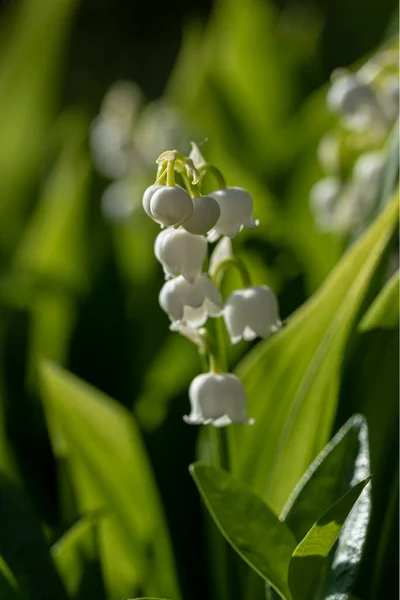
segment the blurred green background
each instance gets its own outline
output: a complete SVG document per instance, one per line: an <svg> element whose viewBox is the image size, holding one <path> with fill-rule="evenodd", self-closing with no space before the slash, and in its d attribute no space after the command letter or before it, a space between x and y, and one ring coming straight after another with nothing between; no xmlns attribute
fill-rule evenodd
<svg viewBox="0 0 400 600"><path fill-rule="evenodd" d="M58 363L135 412L152 464L171 533L185 598L204 600L209 593L199 497L186 468L194 458L198 430L181 421L188 410L187 385L200 368L196 350L188 341L168 332L168 320L156 302L163 277L152 251L158 229L141 210L141 193L154 180L157 155L171 145L188 154L191 140L198 142L207 158L221 168L229 184L243 186L253 194L260 229L241 235L237 245L256 283L267 283L278 293L282 318L290 316L320 285L344 252L339 238L317 230L308 207L309 188L322 175L316 156L318 141L336 122L325 106L326 86L333 68L357 64L397 31L396 0L353 0L297 1L238 0L138 3L127 0L21 0L3 3L0 26L0 393L2 402L0 463L3 470L20 481L52 544L75 522L73 503L65 502L38 391L36 360L43 357ZM366 347L377 348L377 337L393 358L397 356L396 332L370 332L357 353L352 346L334 430L356 411L377 415L373 406L363 406L363 373L377 368ZM129 162L118 177L107 176L92 159L93 123L102 114L130 113L124 143ZM393 429L385 429L396 413L391 392L390 405L370 436L387 436L383 459L390 483L396 471L397 439ZM386 596L370 595L367 566L356 588L360 598L396 598L396 554L378 575L390 591ZM103 195L114 178L126 182L128 191L119 207ZM111 85L120 80L134 82L125 92L105 106L103 100ZM397 361L386 363L380 351L376 359L388 367L384 380L396 381ZM397 545L395 527L387 532L389 549ZM391 501L386 490L378 501L389 511ZM229 358L233 367L246 349L239 348Z"/></svg>

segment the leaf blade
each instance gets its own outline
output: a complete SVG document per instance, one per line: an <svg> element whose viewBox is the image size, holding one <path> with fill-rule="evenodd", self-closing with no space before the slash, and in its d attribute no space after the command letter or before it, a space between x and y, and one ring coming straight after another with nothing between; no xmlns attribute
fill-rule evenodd
<svg viewBox="0 0 400 600"><path fill-rule="evenodd" d="M289 584L294 600L306 600L310 598L317 585L320 572L346 520L359 497L371 478L366 479L357 484L342 496L312 527L294 551L289 567Z"/></svg>
<svg viewBox="0 0 400 600"><path fill-rule="evenodd" d="M264 580L269 582L284 598L290 599L290 592L286 582L288 565L295 545L294 537L290 531L274 514L264 502L243 485L240 481L221 470L211 466L200 463L196 463L190 467L190 472L209 511L220 531L236 551Z"/></svg>

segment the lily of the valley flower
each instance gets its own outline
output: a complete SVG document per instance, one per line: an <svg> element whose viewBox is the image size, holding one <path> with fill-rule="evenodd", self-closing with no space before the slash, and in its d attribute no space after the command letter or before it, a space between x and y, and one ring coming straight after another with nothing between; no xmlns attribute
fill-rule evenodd
<svg viewBox="0 0 400 600"><path fill-rule="evenodd" d="M221 296L214 284L205 274L200 274L192 286L182 275L166 282L162 288L159 295L159 302L162 309L166 312L173 323L182 321L189 326L195 328L200 327L205 324L208 316L214 317L220 315L222 308L222 301Z"/></svg>
<svg viewBox="0 0 400 600"><path fill-rule="evenodd" d="M255 220L253 214L253 200L250 194L242 188L238 187L231 187L220 190L211 193L220 206L221 214L215 226L208 236L210 241L214 241L221 236L226 236L232 238L236 236L243 227L250 228L254 228L258 226L258 221Z"/></svg>
<svg viewBox="0 0 400 600"><path fill-rule="evenodd" d="M205 237L198 235L193 235L182 229L174 229L168 228L161 232L156 239L154 249L156 257L162 265L167 279L174 275L181 274L189 283L194 284L202 270L202 266L207 252L207 243Z"/></svg>
<svg viewBox="0 0 400 600"><path fill-rule="evenodd" d="M145 191L143 195L142 202L143 207L146 213L150 218L154 219L154 217L151 211L150 206L151 200L155 192L162 188L164 186L160 185L150 185Z"/></svg>
<svg viewBox="0 0 400 600"><path fill-rule="evenodd" d="M249 341L259 337L267 337L272 333L278 330L282 324L279 317L277 301L275 295L271 289L265 286L253 286L243 289L234 291L228 298L223 309L223 316L233 345L243 339Z"/></svg>
<svg viewBox="0 0 400 600"><path fill-rule="evenodd" d="M188 192L179 186L161 186L161 188L156 190L151 196L150 205L150 215L157 221L168 227L171 226L177 227L181 225L193 215L193 202Z"/></svg>
<svg viewBox="0 0 400 600"><path fill-rule="evenodd" d="M183 224L184 229L193 234L200 235L204 235L214 227L220 216L221 210L217 201L211 196L200 196L192 198L194 211L192 217Z"/></svg>
<svg viewBox="0 0 400 600"><path fill-rule="evenodd" d="M254 421L248 419L246 407L246 394L243 385L238 377L229 373L208 373L197 376L192 382L189 389L189 395L191 407L191 414L183 417L186 423L193 424L211 424L217 427L227 426L231 423L252 424Z"/></svg>
<svg viewBox="0 0 400 600"><path fill-rule="evenodd" d="M385 121L385 116L376 93L370 84L354 73L345 73L336 76L327 94L327 102L329 109L342 116L347 126L351 129L358 131L362 131L371 126L381 126Z"/></svg>
<svg viewBox="0 0 400 600"><path fill-rule="evenodd" d="M333 227L336 205L342 190L342 183L339 177L334 176L321 179L312 187L310 194L310 205L319 228L323 231L331 231Z"/></svg>

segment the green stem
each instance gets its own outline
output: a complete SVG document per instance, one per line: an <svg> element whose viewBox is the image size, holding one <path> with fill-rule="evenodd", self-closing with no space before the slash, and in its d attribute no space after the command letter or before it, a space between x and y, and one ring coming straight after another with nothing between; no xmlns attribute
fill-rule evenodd
<svg viewBox="0 0 400 600"><path fill-rule="evenodd" d="M174 187L175 185L175 175L174 171L175 161L170 159L167 163L167 186Z"/></svg>
<svg viewBox="0 0 400 600"><path fill-rule="evenodd" d="M242 281L244 287L251 287L252 285L251 277L247 268L243 261L239 258L235 257L236 258L230 258L223 261L218 265L213 274L213 278L216 285L218 289L220 289L223 277L227 268L232 267L236 268L239 273L241 277Z"/></svg>
<svg viewBox="0 0 400 600"><path fill-rule="evenodd" d="M154 185L161 184L164 182L167 173L167 169L163 166L159 166L157 171L157 175L156 180Z"/></svg>
<svg viewBox="0 0 400 600"><path fill-rule="evenodd" d="M183 172L180 173L185 184L185 186L188 192L192 198L201 196L198 186L191 183L187 175Z"/></svg>
<svg viewBox="0 0 400 600"><path fill-rule="evenodd" d="M217 181L218 189L226 189L227 187L226 181L221 172L217 167L209 163L199 166L198 170L202 176L208 173L212 174Z"/></svg>

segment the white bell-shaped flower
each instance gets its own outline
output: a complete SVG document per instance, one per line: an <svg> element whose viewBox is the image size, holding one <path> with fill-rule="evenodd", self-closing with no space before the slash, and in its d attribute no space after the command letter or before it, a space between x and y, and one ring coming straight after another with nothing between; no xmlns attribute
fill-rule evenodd
<svg viewBox="0 0 400 600"><path fill-rule="evenodd" d="M193 235L181 228L177 229L169 228L161 232L156 239L154 249L156 257L162 265L166 278L170 278L175 275L180 274L190 283L194 284L202 270L202 266L206 256L207 250L207 243L205 237L198 235Z"/></svg>
<svg viewBox="0 0 400 600"><path fill-rule="evenodd" d="M321 179L313 186L310 192L310 206L319 229L322 231L332 231L335 211L336 206L343 187L342 183L339 177L332 176Z"/></svg>
<svg viewBox="0 0 400 600"><path fill-rule="evenodd" d="M173 323L171 329L175 328L174 323L182 321L189 326L195 328L203 326L209 316L217 316L221 313L222 307L222 300L220 294L212 281L204 273L199 275L192 286L182 275L166 282L162 288L159 295L159 302L162 309L166 312Z"/></svg>
<svg viewBox="0 0 400 600"><path fill-rule="evenodd" d="M188 192L179 186L161 186L161 189L156 190L151 196L150 205L150 212L154 219L166 226L172 226L177 227L181 225L191 217L193 213L193 202Z"/></svg>
<svg viewBox="0 0 400 600"><path fill-rule="evenodd" d="M189 389L189 395L191 407L191 414L183 417L186 423L193 424L212 424L217 427L222 427L232 423L251 424L255 421L248 419L246 407L246 394L242 383L238 377L229 373L208 373L197 376L192 382Z"/></svg>
<svg viewBox="0 0 400 600"><path fill-rule="evenodd" d="M272 290L268 287L264 285L262 286L253 286L243 289L234 291L228 298L223 309L223 316L233 345L243 339L249 341L259 337L267 338L272 332L277 331L282 325L279 316L277 300Z"/></svg>
<svg viewBox="0 0 400 600"><path fill-rule="evenodd" d="M243 227L250 228L254 228L258 226L258 221L255 220L253 214L253 200L250 194L242 188L238 187L231 187L210 193L217 201L220 207L221 214L214 228L210 232L208 237L210 241L214 241L221 236L226 236L232 238L236 236Z"/></svg>
<svg viewBox="0 0 400 600"><path fill-rule="evenodd" d="M158 184L156 185L152 185L148 187L145 191L143 195L142 202L143 207L146 213L150 218L154 219L154 216L151 211L150 206L151 200L155 192L165 186L163 186Z"/></svg>
<svg viewBox="0 0 400 600"><path fill-rule="evenodd" d="M327 104L330 110L339 114L344 120L347 127L357 131L363 131L373 125L379 128L385 120L385 116L375 91L370 84L354 73L344 73L336 77L327 93Z"/></svg>
<svg viewBox="0 0 400 600"><path fill-rule="evenodd" d="M186 221L183 226L189 233L197 235L204 235L216 225L221 213L220 207L217 201L211 196L201 196L192 198L193 206L194 209L192 217Z"/></svg>

